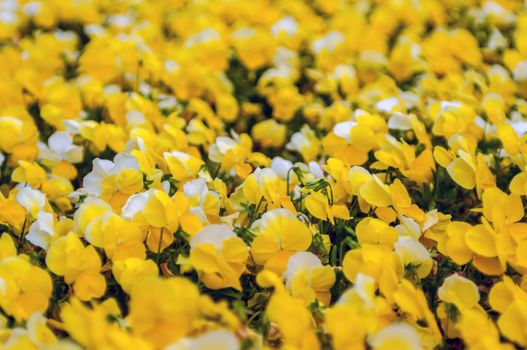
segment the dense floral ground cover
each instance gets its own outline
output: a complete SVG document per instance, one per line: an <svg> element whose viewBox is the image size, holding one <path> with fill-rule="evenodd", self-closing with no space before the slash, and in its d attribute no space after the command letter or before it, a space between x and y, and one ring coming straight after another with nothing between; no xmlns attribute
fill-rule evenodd
<svg viewBox="0 0 527 350"><path fill-rule="evenodd" d="M524 203L527 192L527 14L523 2L508 0L313 0L193 0L1 0L0 11L0 349L171 349L432 349L436 348L511 349L527 347L527 226Z"/></svg>

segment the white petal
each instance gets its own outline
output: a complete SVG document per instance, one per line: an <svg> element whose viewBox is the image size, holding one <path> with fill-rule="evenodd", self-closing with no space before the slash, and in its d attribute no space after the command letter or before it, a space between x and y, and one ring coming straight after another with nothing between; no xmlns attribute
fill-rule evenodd
<svg viewBox="0 0 527 350"><path fill-rule="evenodd" d="M48 233L44 231L39 229L38 224L37 222L34 222L30 227L28 234L26 235L26 239L31 243L34 245L44 249L47 250L49 246L51 236Z"/></svg>
<svg viewBox="0 0 527 350"><path fill-rule="evenodd" d="M350 132L353 127L358 124L354 121L348 121L344 122L338 123L334 126L333 131L337 136L345 139L349 141L350 139Z"/></svg>
<svg viewBox="0 0 527 350"><path fill-rule="evenodd" d="M274 158L273 159L271 163L271 168L281 179L285 180L289 171L293 166L292 162L281 157L278 156Z"/></svg>
<svg viewBox="0 0 527 350"><path fill-rule="evenodd" d="M72 145L72 137L66 132L56 132L50 136L48 140L49 149L60 154L67 152Z"/></svg>
<svg viewBox="0 0 527 350"><path fill-rule="evenodd" d="M130 196L125 205L122 209L121 213L123 218L132 219L134 218L136 214L144 209L150 197L151 191L140 193Z"/></svg>
<svg viewBox="0 0 527 350"><path fill-rule="evenodd" d="M124 153L120 153L115 156L114 161L115 167L114 165L113 173L117 173L125 169L138 169L139 167L139 163L136 157L132 155Z"/></svg>
<svg viewBox="0 0 527 350"><path fill-rule="evenodd" d="M102 182L104 178L110 175L109 173L112 169L114 165L112 161L97 158L92 161L93 168L91 172L86 175L83 180L83 186L86 192L98 195L102 194Z"/></svg>
<svg viewBox="0 0 527 350"><path fill-rule="evenodd" d="M191 350L207 350L211 349L220 350L240 350L240 344L238 340L235 335L228 331L224 330L215 330L202 335L197 338L191 346Z"/></svg>
<svg viewBox="0 0 527 350"><path fill-rule="evenodd" d="M390 97L377 102L376 107L380 112L389 113L391 113L395 107L399 106L399 100L395 97Z"/></svg>
<svg viewBox="0 0 527 350"><path fill-rule="evenodd" d="M184 184L183 188L184 194L188 196L189 197L193 197L197 196L201 199L208 191L206 180L202 178L199 178L188 182Z"/></svg>
<svg viewBox="0 0 527 350"><path fill-rule="evenodd" d="M26 210L36 216L40 210L45 206L46 202L46 198L45 194L41 192L30 187L24 187L19 190L16 196L16 201L26 209Z"/></svg>
<svg viewBox="0 0 527 350"><path fill-rule="evenodd" d="M234 232L228 225L222 224L211 224L203 228L198 232L191 238L190 245L191 249L197 245L206 243L210 243L216 246L217 250L221 250L222 242L226 239L237 236Z"/></svg>
<svg viewBox="0 0 527 350"><path fill-rule="evenodd" d="M402 130L408 130L412 129L412 125L411 120L409 116L402 113L394 113L390 118L388 124L389 129Z"/></svg>
<svg viewBox="0 0 527 350"><path fill-rule="evenodd" d="M287 268L284 274L285 280L286 278L286 283L289 287L295 275L300 272L305 271L310 271L317 267L321 267L322 265L321 261L317 256L310 252L297 252L289 258Z"/></svg>
<svg viewBox="0 0 527 350"><path fill-rule="evenodd" d="M423 348L418 334L416 330L411 326L407 324L403 323L393 323L377 332L369 341L370 345L374 348L384 348L388 344L392 343L395 341L406 349L411 350L418 350Z"/></svg>

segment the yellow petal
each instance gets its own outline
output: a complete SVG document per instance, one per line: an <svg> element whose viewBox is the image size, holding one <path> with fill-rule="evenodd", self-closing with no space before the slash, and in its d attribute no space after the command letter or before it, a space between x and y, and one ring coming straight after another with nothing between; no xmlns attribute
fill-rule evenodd
<svg viewBox="0 0 527 350"><path fill-rule="evenodd" d="M454 181L462 187L466 189L470 190L474 188L476 184L475 178L474 171L462 158L457 158L449 164L446 169L448 173Z"/></svg>

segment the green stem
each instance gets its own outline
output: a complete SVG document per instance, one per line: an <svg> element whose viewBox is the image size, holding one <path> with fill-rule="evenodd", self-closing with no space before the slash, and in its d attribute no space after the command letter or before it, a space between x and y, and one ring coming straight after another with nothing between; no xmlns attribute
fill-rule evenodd
<svg viewBox="0 0 527 350"><path fill-rule="evenodd" d="M248 228L250 228L250 227L256 218L256 216L258 212L263 201L264 197L262 196L259 201L254 211L251 216L248 224Z"/></svg>
<svg viewBox="0 0 527 350"><path fill-rule="evenodd" d="M27 217L26 217L23 223L22 229L21 232L20 237L17 248L17 251L19 254L23 245L23 241L25 237L25 229L27 222Z"/></svg>

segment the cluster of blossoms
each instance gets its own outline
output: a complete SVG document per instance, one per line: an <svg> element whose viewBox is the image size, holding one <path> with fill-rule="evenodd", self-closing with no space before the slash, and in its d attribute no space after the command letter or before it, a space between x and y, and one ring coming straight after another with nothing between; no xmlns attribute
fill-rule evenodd
<svg viewBox="0 0 527 350"><path fill-rule="evenodd" d="M457 348L504 350L527 347L527 136L527 6L521 0L119 0L0 0L0 348L7 350L121 350L371 349L375 350Z"/></svg>

